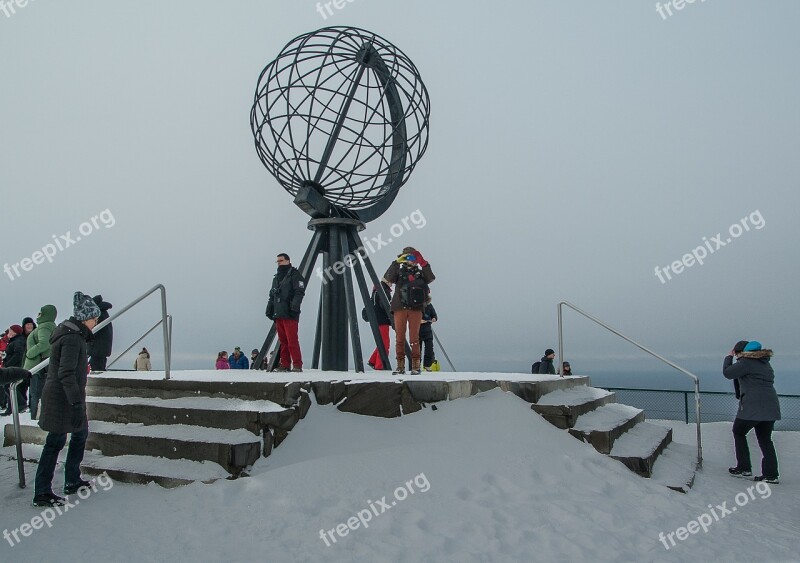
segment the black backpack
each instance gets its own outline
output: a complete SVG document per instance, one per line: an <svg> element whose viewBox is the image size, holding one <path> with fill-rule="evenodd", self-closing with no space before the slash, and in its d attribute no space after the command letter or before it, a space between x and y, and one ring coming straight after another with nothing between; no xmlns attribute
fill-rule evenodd
<svg viewBox="0 0 800 563"><path fill-rule="evenodd" d="M429 294L429 289L428 285L425 281L420 270L414 271L414 280L408 280L408 275L401 270L398 280L398 291L400 291L400 302L405 307L416 307L424 305Z"/></svg>
<svg viewBox="0 0 800 563"><path fill-rule="evenodd" d="M538 374L541 363L542 362L538 361L532 364L531 373L534 374Z"/></svg>

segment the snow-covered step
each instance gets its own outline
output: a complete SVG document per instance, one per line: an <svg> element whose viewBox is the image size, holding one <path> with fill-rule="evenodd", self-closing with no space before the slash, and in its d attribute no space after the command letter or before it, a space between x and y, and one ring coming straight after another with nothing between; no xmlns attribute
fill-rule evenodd
<svg viewBox="0 0 800 563"><path fill-rule="evenodd" d="M651 479L672 489L679 492L687 492L693 485L697 468L697 449L695 445L672 442L663 451L654 464Z"/></svg>
<svg viewBox="0 0 800 563"><path fill-rule="evenodd" d="M559 389L543 395L536 403L532 405L532 409L541 415L552 424L559 428L565 429L573 427L578 417L606 404L615 401L615 393L584 385L580 385L566 389Z"/></svg>
<svg viewBox="0 0 800 563"><path fill-rule="evenodd" d="M607 454L611 451L614 441L620 436L638 423L644 421L644 412L640 409L626 405L613 403L605 405L578 417L573 428L569 429L570 434L583 441L590 443L595 449L601 453Z"/></svg>
<svg viewBox="0 0 800 563"><path fill-rule="evenodd" d="M644 477L651 477L654 464L659 455L672 440L672 429L646 422L640 422L616 439L609 456L621 462L633 471Z"/></svg>
<svg viewBox="0 0 800 563"><path fill-rule="evenodd" d="M261 454L264 445L261 437L245 429L231 430L178 424L162 425L122 424L98 421L92 421L87 448L100 450L105 456L140 455L199 461L213 461L219 464L232 474L237 474L244 468L253 464Z"/></svg>
<svg viewBox="0 0 800 563"><path fill-rule="evenodd" d="M120 423L142 423L150 425L166 425L177 424L228 429L246 429L259 435L267 425L290 431L300 419L299 408L287 408L271 401L261 400L256 401L239 399L211 397L189 397L170 399L135 397L87 397L87 409L90 420Z"/></svg>
<svg viewBox="0 0 800 563"><path fill-rule="evenodd" d="M82 469L85 473L92 475L107 474L116 481L140 484L154 482L166 488L171 488L188 484L197 481L209 484L221 479L228 479L231 475L225 469L218 464L210 461L201 462L184 459L171 459L160 457L126 455L109 457L94 451L87 451L83 460Z"/></svg>

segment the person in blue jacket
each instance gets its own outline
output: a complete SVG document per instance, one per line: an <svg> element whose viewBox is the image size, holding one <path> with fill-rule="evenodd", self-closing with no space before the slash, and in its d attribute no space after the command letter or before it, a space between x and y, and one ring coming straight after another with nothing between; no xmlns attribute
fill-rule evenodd
<svg viewBox="0 0 800 563"><path fill-rule="evenodd" d="M231 369L242 369L246 370L249 369L249 362L245 355L241 351L240 347L236 346L234 350L233 354L231 354L228 360Z"/></svg>

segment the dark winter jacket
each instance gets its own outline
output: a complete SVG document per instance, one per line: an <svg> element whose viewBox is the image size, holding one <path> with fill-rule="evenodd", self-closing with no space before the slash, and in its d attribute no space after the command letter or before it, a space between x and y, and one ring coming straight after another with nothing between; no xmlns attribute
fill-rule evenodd
<svg viewBox="0 0 800 563"><path fill-rule="evenodd" d="M240 353L237 361L235 354L231 354L228 359L228 362L231 369L249 369L249 361L245 355Z"/></svg>
<svg viewBox="0 0 800 563"><path fill-rule="evenodd" d="M740 402L736 418L744 420L761 421L776 421L781 419L780 406L778 397L774 387L774 372L769 359L773 355L772 350L759 350L761 351L743 352L740 356L739 360L734 363L734 357L730 355L726 356L723 363L723 375L728 379L733 379L739 381L740 393Z"/></svg>
<svg viewBox="0 0 800 563"><path fill-rule="evenodd" d="M5 367L23 367L25 348L25 336L20 334L9 340L6 350L6 355L2 365Z"/></svg>
<svg viewBox="0 0 800 563"><path fill-rule="evenodd" d="M0 385L7 385L21 380L25 381L30 379L31 373L21 368L0 368Z"/></svg>
<svg viewBox="0 0 800 563"><path fill-rule="evenodd" d="M421 323L420 328L420 339L429 339L433 337L432 325L433 319L438 319L437 314L432 304L428 303L423 310L423 321L429 321Z"/></svg>
<svg viewBox="0 0 800 563"><path fill-rule="evenodd" d="M83 404L85 409L86 386L88 373L88 364L86 346L87 340L91 339L91 331L82 323L71 316L70 319L59 324L51 337L51 353L48 373L42 393L39 426L47 432L66 433L81 430L81 427L73 427L71 421L74 404ZM87 424L85 416L82 428Z"/></svg>
<svg viewBox="0 0 800 563"><path fill-rule="evenodd" d="M280 265L274 277L265 314L270 320L281 319L291 319L298 320L301 312L301 305L305 292L305 282L297 269L289 265Z"/></svg>
<svg viewBox="0 0 800 563"><path fill-rule="evenodd" d="M56 307L52 305L46 305L41 308L40 314L38 318L39 324L27 338L27 348L26 355L23 367L26 369L31 369L49 357L51 349L50 338L56 327L55 321L57 313ZM46 368L38 373L46 374Z"/></svg>
<svg viewBox="0 0 800 563"><path fill-rule="evenodd" d="M89 356L102 357L110 357L112 353L113 331L113 323L111 323L94 334L92 339L87 346L87 352ZM101 313L98 320L98 324L109 318L110 315L108 311L113 305L104 301L101 295L96 295L93 299L100 309Z"/></svg>
<svg viewBox="0 0 800 563"><path fill-rule="evenodd" d="M408 293L409 288L416 286L424 286L427 290L427 285L435 280L435 276L432 271L430 264L427 264L422 268L416 265L401 264L395 261L390 266L384 275L383 279L392 284L397 284L391 302L391 311L393 312L406 309L410 310L421 311L424 309L424 302L414 306L409 306L404 304L405 297Z"/></svg>
<svg viewBox="0 0 800 563"><path fill-rule="evenodd" d="M540 361L539 364L538 374L550 374L555 375L556 373L553 362L553 360L545 356L543 356Z"/></svg>
<svg viewBox="0 0 800 563"><path fill-rule="evenodd" d="M391 325L392 323L388 313L386 311L382 305L379 297L377 293L377 289L373 289L371 296L371 300L376 312L377 320L379 325ZM388 300L391 302L392 296L391 287L382 281L380 285L381 285Z"/></svg>

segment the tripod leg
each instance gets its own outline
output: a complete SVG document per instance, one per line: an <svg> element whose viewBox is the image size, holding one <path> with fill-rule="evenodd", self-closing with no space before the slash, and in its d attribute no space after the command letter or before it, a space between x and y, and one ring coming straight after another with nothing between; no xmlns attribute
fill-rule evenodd
<svg viewBox="0 0 800 563"><path fill-rule="evenodd" d="M312 359L312 369L319 369L321 347L322 331L323 298L324 292L321 287L320 294L319 303L314 345Z"/></svg>

